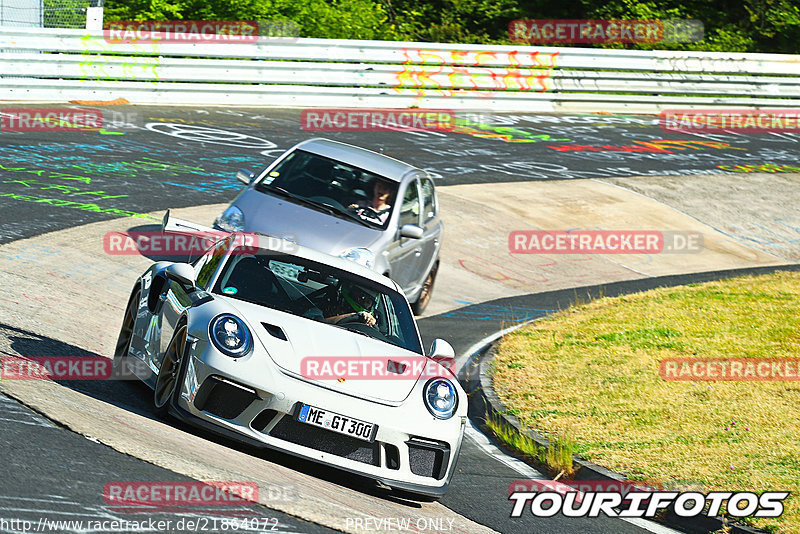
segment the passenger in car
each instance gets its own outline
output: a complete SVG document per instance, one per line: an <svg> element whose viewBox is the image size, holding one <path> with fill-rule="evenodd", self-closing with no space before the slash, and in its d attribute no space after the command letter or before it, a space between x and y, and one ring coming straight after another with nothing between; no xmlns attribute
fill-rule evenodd
<svg viewBox="0 0 800 534"><path fill-rule="evenodd" d="M351 317L353 322L358 321L363 322L369 326L375 326L377 321L372 311L376 303L376 297L356 286L352 286L349 291L342 289L342 300L340 308L337 311L341 313L324 318L326 323L335 324Z"/></svg>
<svg viewBox="0 0 800 534"><path fill-rule="evenodd" d="M391 211L392 196L393 192L391 186L387 183L381 180L374 180L372 186L373 194L371 200L361 200L348 206L351 209L355 210L363 219L377 221L383 224L387 221Z"/></svg>

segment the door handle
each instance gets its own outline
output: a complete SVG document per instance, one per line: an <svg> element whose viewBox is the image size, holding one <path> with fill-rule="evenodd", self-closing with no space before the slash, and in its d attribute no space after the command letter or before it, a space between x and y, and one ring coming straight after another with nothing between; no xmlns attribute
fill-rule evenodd
<svg viewBox="0 0 800 534"><path fill-rule="evenodd" d="M421 249L417 248L419 249L415 249L415 256L420 257L422 253Z"/></svg>

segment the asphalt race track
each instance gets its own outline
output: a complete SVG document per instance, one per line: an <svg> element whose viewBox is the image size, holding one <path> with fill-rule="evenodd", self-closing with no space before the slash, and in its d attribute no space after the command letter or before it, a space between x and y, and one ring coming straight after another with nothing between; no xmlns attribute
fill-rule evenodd
<svg viewBox="0 0 800 534"><path fill-rule="evenodd" d="M768 269L800 260L800 221L791 206L797 206L800 136L788 134L677 134L663 132L651 117L595 115L502 115L466 115L455 132L408 132L334 133L319 135L381 151L429 170L441 188L443 211L473 190L448 186L493 185L480 191L518 191L517 182L554 182L547 185L569 191L584 183L626 189L626 193L671 207L676 214L709 226L725 242L714 250L733 260L715 269L712 263L663 264L662 272L626 267L629 277L599 273L592 262L571 266L584 274L549 285L528 284L503 273L476 272L467 261L454 259L440 274L484 285L476 295L439 280L430 313L419 321L426 346L435 336L449 339L459 355L468 355L478 342L504 328L566 306L580 291L568 289L610 282L605 295L713 278L727 274L681 275L732 267ZM103 132L0 133L0 210L4 219L0 242L0 354L107 356L108 339L116 337L124 301L94 311L85 309L86 341L70 326L80 322L65 304L59 318L59 279L44 280L53 299L32 293L41 269L68 272L63 291L111 286L107 292L124 296L145 258L121 258L130 264L110 278L90 260L82 268L80 253L65 263L53 236L72 234L76 251L85 245L76 239L99 239L99 224L121 224L125 229L159 223L159 213L168 208L187 208L205 224L219 206L230 201L242 186L234 177L237 168L260 169L293 143L317 135L301 130L299 109L272 109L114 106L103 108L107 123ZM382 502L388 518L399 510L437 515L433 505L397 501L369 484L277 453L259 453L177 423L159 424L147 401L147 389L136 384L82 383L42 384L43 399L34 399L0 385L0 390L41 412L44 416L5 396L0 396L0 454L7 474L0 478L0 517L66 519L121 517L100 498L97 486L112 480L187 480L185 473L202 473L186 463L166 470L154 457L119 452L87 435L74 420L64 421L47 407L58 403L55 397L82 398L124 410L170 436L185 436L199 447L251 455L325 486L325 499ZM474 429L464 441L456 477L441 504L454 513L497 532L607 533L670 532L657 524L613 519L509 518L508 483L537 473L502 452ZM294 516L289 507L242 506L243 517L271 518L284 532L322 532L330 529ZM493 227L488 220L446 224L450 251L475 246L473 227ZM328 526L353 532L366 532L342 521ZM187 517L215 514L209 510L182 512ZM151 515L162 520L178 516L162 511ZM482 414L469 414L477 427ZM516 207L523 214L530 206L524 203ZM466 523L461 531L480 531Z"/></svg>
<svg viewBox="0 0 800 534"><path fill-rule="evenodd" d="M237 109L117 106L104 108L106 132L1 133L0 160L3 181L0 202L5 222L0 243L98 220L98 213L77 207L57 210L45 199L57 199L96 203L101 209L142 213L169 208L224 202L232 198L241 185L232 176L238 168L260 169L295 142L322 135L301 130L299 109ZM720 167L796 166L800 134L782 133L740 134L676 134L663 132L651 116L467 115L465 130L471 133L413 132L327 133L325 137L366 146L414 163L432 173L438 185L647 176L721 174ZM19 199L20 194L37 200Z"/></svg>

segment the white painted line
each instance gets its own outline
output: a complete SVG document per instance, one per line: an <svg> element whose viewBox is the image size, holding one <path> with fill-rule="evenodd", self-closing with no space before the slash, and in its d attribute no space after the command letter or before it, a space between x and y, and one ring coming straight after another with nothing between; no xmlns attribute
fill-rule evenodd
<svg viewBox="0 0 800 534"><path fill-rule="evenodd" d="M7 413L13 413L30 414L31 412L29 409L16 406L9 404L3 404L3 411Z"/></svg>
<svg viewBox="0 0 800 534"><path fill-rule="evenodd" d="M57 496L47 495L47 497L53 497L60 500L54 500L37 498L23 497L12 496L4 495L0 495L0 501L7 500L17 500L39 502L43 503L64 504L70 504L78 506L84 506L78 502L67 500L62 500L67 498Z"/></svg>
<svg viewBox="0 0 800 534"><path fill-rule="evenodd" d="M5 507L0 507L0 511L7 511L37 514L50 514L63 516L86 517L93 518L96 511L93 507L85 508L85 511L81 512L75 512L56 510L46 510L39 508L27 508ZM102 515L106 517L112 518L116 516Z"/></svg>
<svg viewBox="0 0 800 534"><path fill-rule="evenodd" d="M475 427L468 418L465 434L488 456L502 463L528 479L537 480L550 480L550 477L535 469L526 463L505 453L489 441L488 437ZM507 328L486 337L473 345L459 358L458 369L459 373L474 354L482 349L488 344L505 335L541 318L536 318ZM655 534L681 534L680 532L649 520L637 518L618 518L642 529Z"/></svg>
<svg viewBox="0 0 800 534"><path fill-rule="evenodd" d="M0 421L4 421L8 422L24 424L48 428L58 428L48 422L42 421L25 421L21 420L4 418L0 417Z"/></svg>
<svg viewBox="0 0 800 534"><path fill-rule="evenodd" d="M540 319L542 317L537 317L512 326L490 335L486 337L469 347L466 352L459 357L457 363L458 372L455 374L458 376L466 364L475 353L482 349L487 345L506 334Z"/></svg>

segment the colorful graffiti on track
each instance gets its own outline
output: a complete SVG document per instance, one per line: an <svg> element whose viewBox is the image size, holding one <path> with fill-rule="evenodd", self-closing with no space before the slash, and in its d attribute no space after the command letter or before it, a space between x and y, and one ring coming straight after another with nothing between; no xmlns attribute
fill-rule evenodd
<svg viewBox="0 0 800 534"><path fill-rule="evenodd" d="M769 164L753 164L749 165L718 165L717 168L724 171L739 173L800 173L800 166Z"/></svg>
<svg viewBox="0 0 800 534"><path fill-rule="evenodd" d="M638 152L661 153L670 154L677 150L695 150L714 149L721 150L725 149L732 150L747 150L744 148L736 147L728 143L712 141L688 140L662 140L650 141L635 140L633 145L618 146L608 145L601 146L589 145L547 145L549 149L565 152Z"/></svg>

